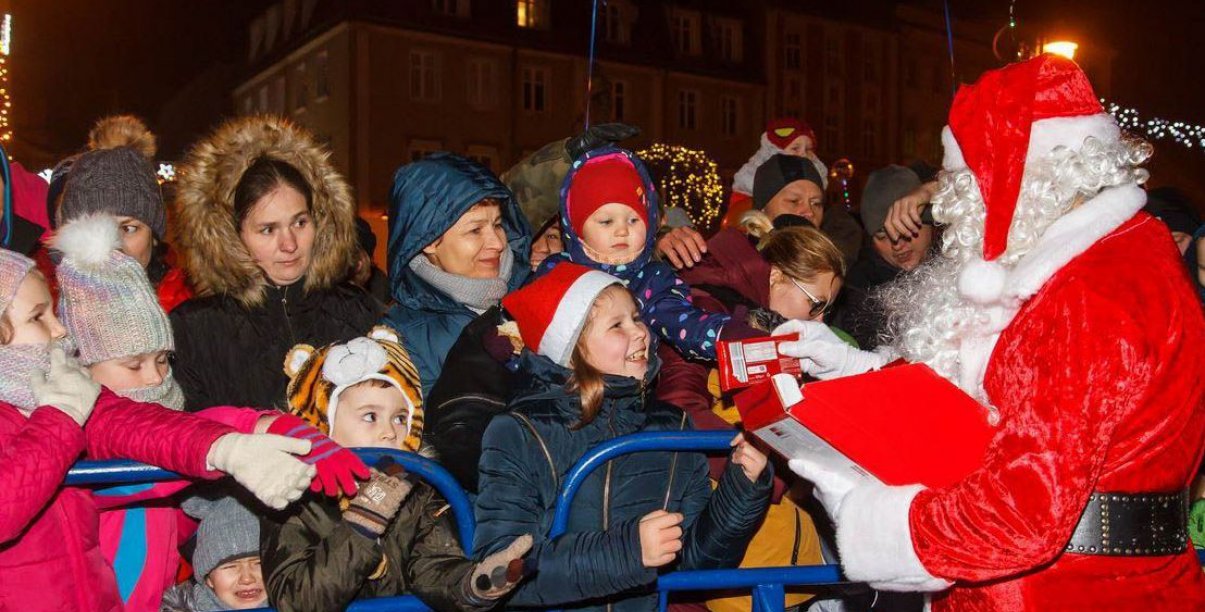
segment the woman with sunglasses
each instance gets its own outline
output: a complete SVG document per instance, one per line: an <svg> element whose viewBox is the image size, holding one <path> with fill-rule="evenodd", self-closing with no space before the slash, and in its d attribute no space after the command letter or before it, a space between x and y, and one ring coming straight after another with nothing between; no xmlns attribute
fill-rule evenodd
<svg viewBox="0 0 1205 612"><path fill-rule="evenodd" d="M690 286L694 304L702 310L726 313L767 334L786 319L823 321L841 288L846 268L839 248L819 230L805 223L770 231L759 239L757 230L748 235L737 229L724 229L708 241L706 254L696 266L678 272ZM774 495L766 520L748 548L741 567L755 567L816 564L823 562L818 538L811 517L783 493L792 484L776 477ZM688 412L696 429L735 429L739 424L739 416L732 403L718 394L712 365L684 359L664 343L658 348L663 365L657 392L658 399L671 403ZM707 602L712 611L751 610L749 597L731 597ZM810 595L788 594L787 607L801 605ZM725 465L722 457L711 462L712 478L717 478Z"/></svg>

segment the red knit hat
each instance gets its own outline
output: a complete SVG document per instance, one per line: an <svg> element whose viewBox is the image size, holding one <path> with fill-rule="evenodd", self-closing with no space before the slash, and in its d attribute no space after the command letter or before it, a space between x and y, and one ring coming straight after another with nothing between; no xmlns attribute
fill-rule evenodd
<svg viewBox="0 0 1205 612"><path fill-rule="evenodd" d="M813 147L818 147L816 136L812 128L804 121L789 117L782 117L769 121L766 128L765 134L769 142L780 149L785 149L796 139L801 136L806 136L811 140Z"/></svg>
<svg viewBox="0 0 1205 612"><path fill-rule="evenodd" d="M502 305L517 323L524 344L531 350L549 358L560 365L567 367L581 332L590 313L593 302L604 289L615 284L623 285L619 279L603 272L577 264L562 262L545 275L503 298Z"/></svg>
<svg viewBox="0 0 1205 612"><path fill-rule="evenodd" d="M626 204L648 225L648 196L645 185L637 169L624 154L617 152L588 159L574 174L566 196L566 208L569 225L579 237L586 220L601 207L610 203Z"/></svg>

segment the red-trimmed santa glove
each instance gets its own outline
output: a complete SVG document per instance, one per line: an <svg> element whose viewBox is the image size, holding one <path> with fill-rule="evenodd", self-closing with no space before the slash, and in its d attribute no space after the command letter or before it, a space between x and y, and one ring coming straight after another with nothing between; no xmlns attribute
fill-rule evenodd
<svg viewBox="0 0 1205 612"><path fill-rule="evenodd" d="M341 489L346 496L354 496L358 490L356 479L367 480L371 475L369 468L351 451L342 447L316 428L297 416L286 414L282 414L274 420L268 429L268 433L312 441L311 453L299 458L304 462L315 466L317 473L310 486L310 491L321 492L330 497L337 497Z"/></svg>

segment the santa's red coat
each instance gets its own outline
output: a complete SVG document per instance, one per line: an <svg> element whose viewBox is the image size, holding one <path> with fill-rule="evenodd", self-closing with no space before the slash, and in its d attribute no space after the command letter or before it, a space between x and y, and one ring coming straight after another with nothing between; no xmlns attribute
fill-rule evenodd
<svg viewBox="0 0 1205 612"><path fill-rule="evenodd" d="M1205 320L1166 228L1145 214L1138 214L1057 271L1021 309L1002 332L988 363L983 385L1002 418L983 467L952 488L919 492L912 504L909 519L916 555L930 574L956 582L953 588L933 597L933 610L1138 610L1205 609L1205 579L1191 546L1177 556L1123 557L1077 555L1063 552L1091 492L1166 492L1184 489L1195 475L1205 441L1205 410L1201 398L1205 379Z"/></svg>
<svg viewBox="0 0 1205 612"><path fill-rule="evenodd" d="M1136 557L1078 555L1064 551L1092 492L1145 493L1177 492L1189 486L1205 449L1205 319L1167 228L1145 213L1134 214L1146 197L1136 186L1110 189L1057 222L1009 274L1007 294L1022 301L992 342L962 341L962 378L973 380L978 362L987 399L998 410L999 421L982 466L955 485L941 489L861 484L844 497L836 518L838 543L847 577L884 589L932 591L933 610L1205 610L1205 578L1190 545L1179 555Z"/></svg>

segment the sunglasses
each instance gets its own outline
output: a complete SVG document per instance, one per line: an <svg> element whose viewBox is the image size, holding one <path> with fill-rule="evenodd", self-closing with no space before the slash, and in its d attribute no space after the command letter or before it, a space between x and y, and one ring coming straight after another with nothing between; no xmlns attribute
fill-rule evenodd
<svg viewBox="0 0 1205 612"><path fill-rule="evenodd" d="M830 305L829 301L825 300L820 300L813 295L795 279L788 276L787 278L801 291L805 294L811 305L809 312L809 317L816 318L825 313Z"/></svg>

